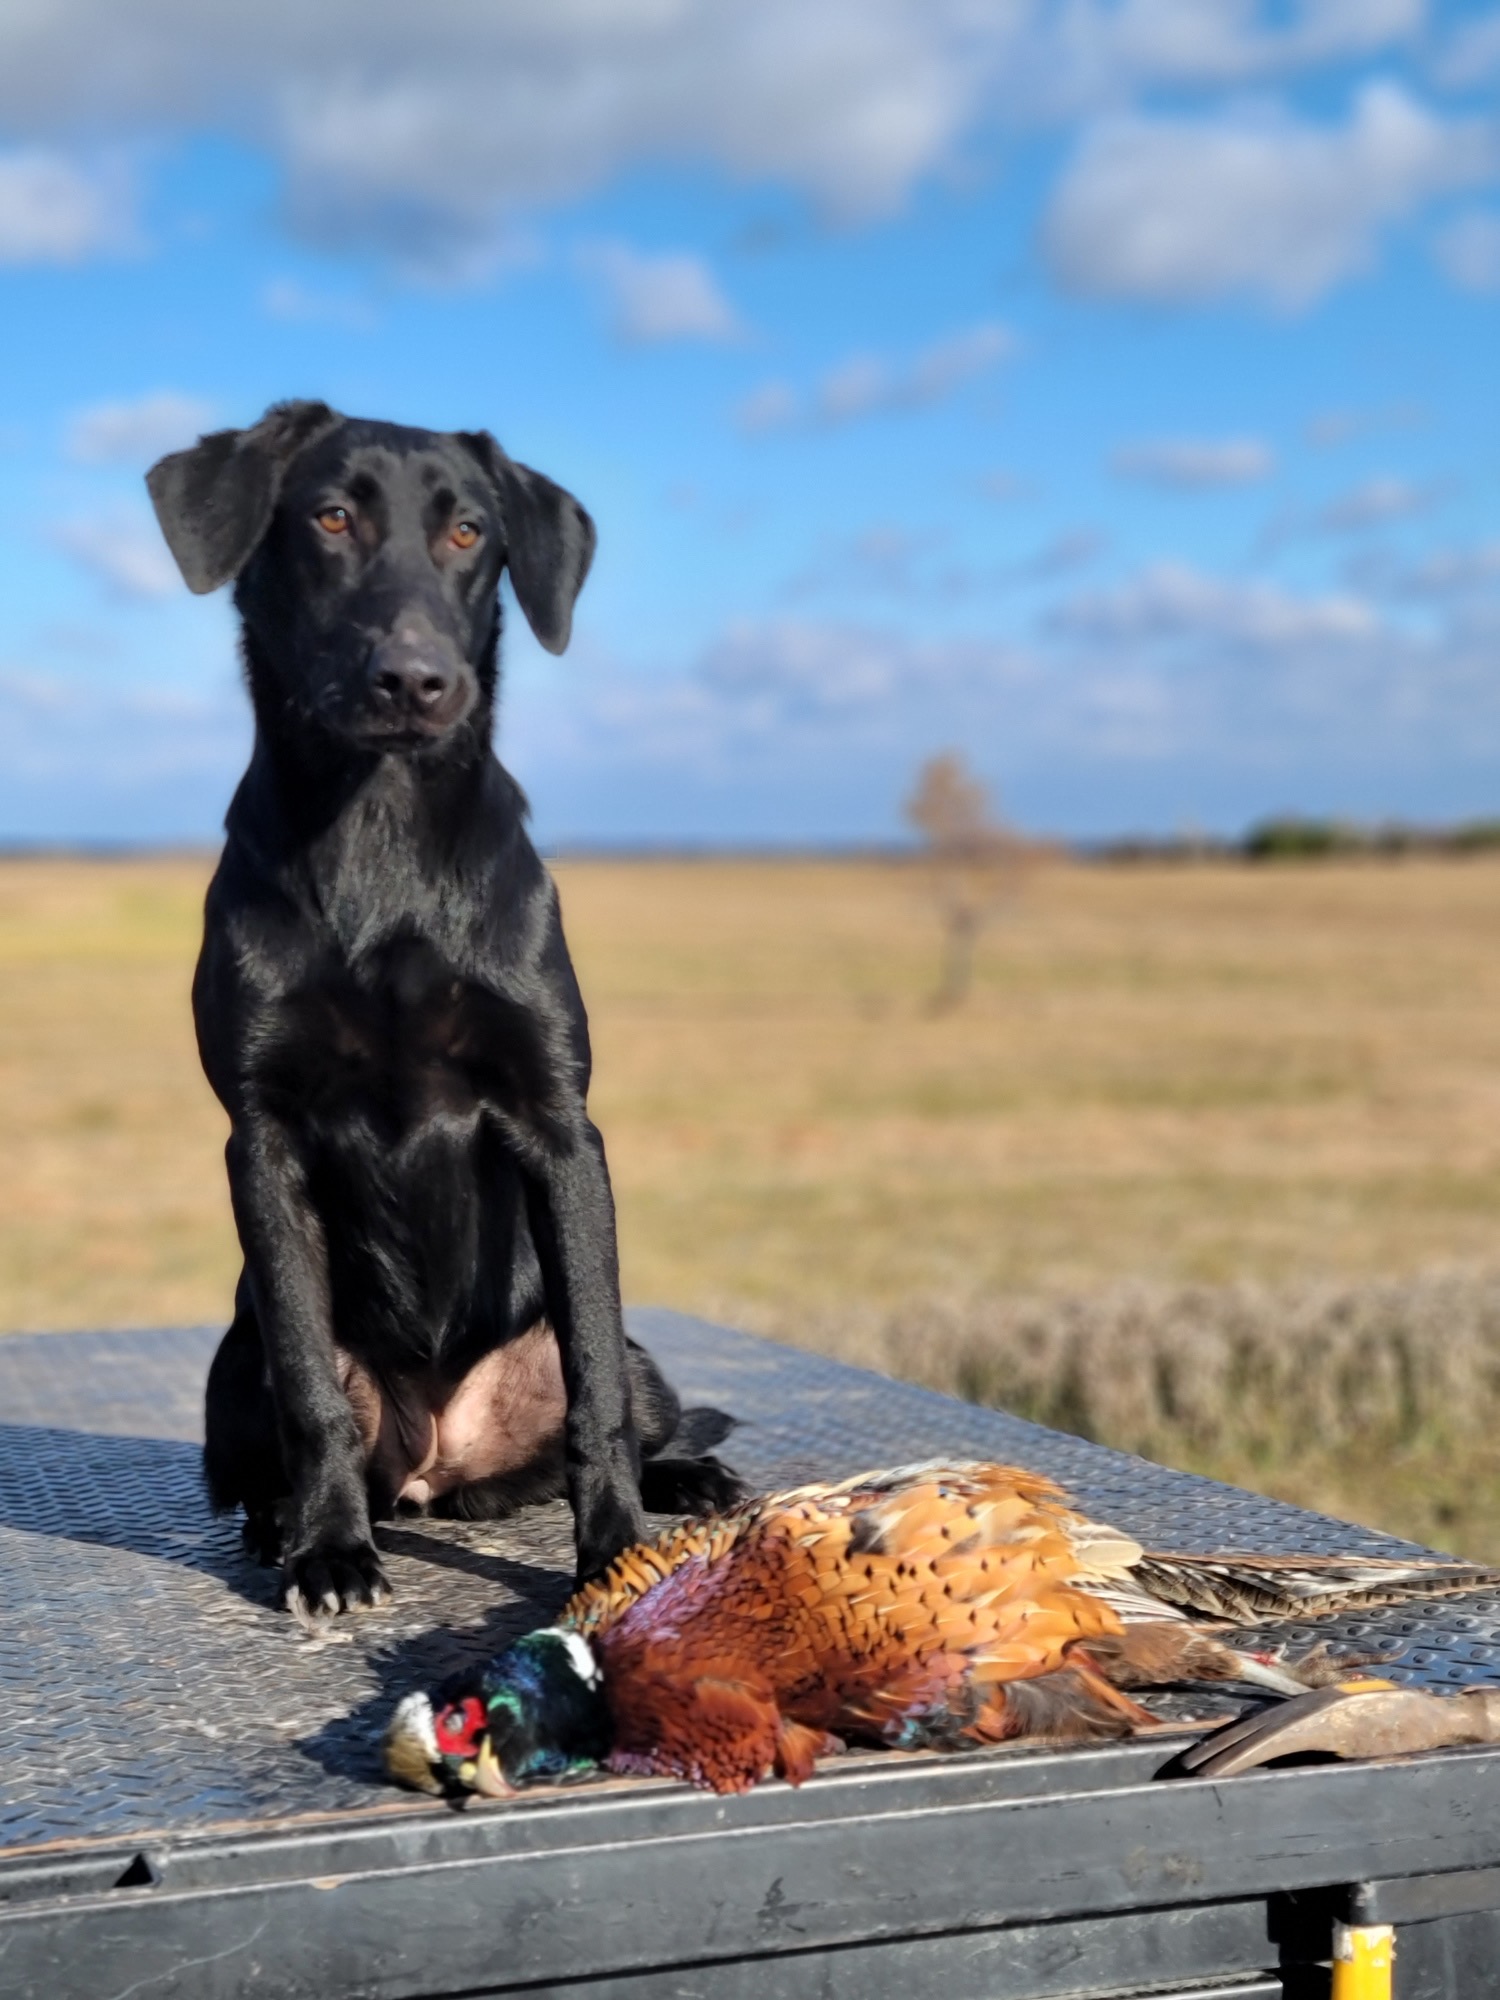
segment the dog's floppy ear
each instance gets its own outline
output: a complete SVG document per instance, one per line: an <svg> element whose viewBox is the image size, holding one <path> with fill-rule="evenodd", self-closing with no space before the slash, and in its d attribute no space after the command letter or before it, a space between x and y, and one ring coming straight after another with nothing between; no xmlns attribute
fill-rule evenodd
<svg viewBox="0 0 1500 2000"><path fill-rule="evenodd" d="M518 602L538 641L550 652L561 655L569 642L574 603L588 573L596 543L594 523L578 501L552 480L511 459L488 432L458 434L461 442L473 453L490 476L498 496L507 542L506 556Z"/></svg>
<svg viewBox="0 0 1500 2000"><path fill-rule="evenodd" d="M247 429L222 431L203 436L196 445L160 459L147 473L146 481L162 532L189 589L200 595L212 591L239 573L267 530L286 469L298 452L342 420L326 404L316 401L291 401L273 405L259 422Z"/></svg>

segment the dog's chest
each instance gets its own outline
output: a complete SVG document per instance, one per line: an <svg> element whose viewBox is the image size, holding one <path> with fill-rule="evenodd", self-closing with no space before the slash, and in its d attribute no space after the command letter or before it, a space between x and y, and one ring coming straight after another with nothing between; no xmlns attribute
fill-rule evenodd
<svg viewBox="0 0 1500 2000"><path fill-rule="evenodd" d="M331 954L312 975L283 997L269 1026L263 1065L264 1079L295 1118L325 1126L373 1126L393 1138L418 1128L475 1121L485 1109L528 1120L541 1108L552 1071L539 1018L524 1004L465 979L427 942L405 936L351 960Z"/></svg>

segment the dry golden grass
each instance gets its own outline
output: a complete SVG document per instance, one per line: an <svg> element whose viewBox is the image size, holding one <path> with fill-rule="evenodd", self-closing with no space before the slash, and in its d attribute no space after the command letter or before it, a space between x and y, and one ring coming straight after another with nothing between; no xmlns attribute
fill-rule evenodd
<svg viewBox="0 0 1500 2000"><path fill-rule="evenodd" d="M226 1314L236 1263L222 1164L225 1123L198 1069L187 995L209 865L204 859L102 863L45 860L0 862L0 1326L41 1328L218 1319Z"/></svg>
<svg viewBox="0 0 1500 2000"><path fill-rule="evenodd" d="M893 867L710 863L560 868L565 914L596 1027L596 1103L620 1189L628 1292L777 1319L806 1309L932 1294L1086 1290L1122 1278L1208 1281L1387 1272L1500 1252L1500 864L1302 868L1048 869L981 947L977 989L962 1012L933 1018L924 1005L938 966L935 927L914 871Z"/></svg>
<svg viewBox="0 0 1500 2000"><path fill-rule="evenodd" d="M556 873L596 1036L595 1106L616 1174L627 1296L721 1314L1310 1499L1500 1554L1500 1514L1482 1421L1500 1413L1500 1314L1484 1267L1500 1267L1500 863L1479 859L1285 868L1046 868L981 945L975 993L959 1013L935 1017L926 1008L939 961L936 923L915 870L875 864L566 862ZM206 860L0 862L0 1325L42 1327L224 1318L237 1265L220 1163L224 1121L197 1072L187 995ZM1310 1405L1328 1412L1359 1372L1318 1334L1355 1313L1405 1328L1393 1346L1425 1369L1453 1313L1467 1314L1463 1365L1432 1372L1462 1416L1428 1401L1416 1418L1355 1401L1325 1448L1275 1411L1303 1398L1297 1370L1332 1352ZM1097 1393L1100 1382L1167 1377L1218 1381L1230 1415L1212 1423ZM1216 1360L1233 1325L1260 1360L1237 1374ZM1359 1283L1441 1266L1470 1269L1405 1289ZM1067 1401L1080 1370L1096 1386L1086 1410Z"/></svg>

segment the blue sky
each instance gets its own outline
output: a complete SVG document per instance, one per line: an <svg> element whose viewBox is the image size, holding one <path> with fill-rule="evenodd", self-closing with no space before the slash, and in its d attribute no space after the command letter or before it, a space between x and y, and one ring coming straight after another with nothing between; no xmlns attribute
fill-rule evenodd
<svg viewBox="0 0 1500 2000"><path fill-rule="evenodd" d="M923 755L959 748L1022 824L1072 836L1239 826L1277 809L1443 820L1500 807L1500 8L1398 0L430 0L426 3L41 0L0 15L0 839L211 839L249 742L227 599L190 599L155 536L140 480L153 455L296 394L432 427L480 427L574 490L598 519L601 550L564 659L547 658L510 618L500 742L548 843L885 840Z"/></svg>

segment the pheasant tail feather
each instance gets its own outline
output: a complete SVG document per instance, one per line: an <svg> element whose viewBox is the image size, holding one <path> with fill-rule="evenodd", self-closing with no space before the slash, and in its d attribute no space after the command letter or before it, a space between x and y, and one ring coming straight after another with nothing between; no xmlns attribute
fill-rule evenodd
<svg viewBox="0 0 1500 2000"><path fill-rule="evenodd" d="M1341 1610L1500 1587L1500 1570L1439 1561L1403 1561L1381 1558L1300 1556L1280 1557L1237 1552L1195 1556L1151 1551L1134 1564L1131 1578L1153 1599L1176 1610L1237 1624L1309 1615L1333 1615Z"/></svg>

